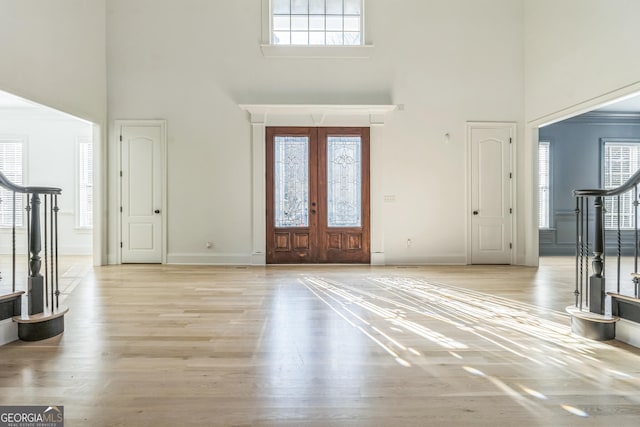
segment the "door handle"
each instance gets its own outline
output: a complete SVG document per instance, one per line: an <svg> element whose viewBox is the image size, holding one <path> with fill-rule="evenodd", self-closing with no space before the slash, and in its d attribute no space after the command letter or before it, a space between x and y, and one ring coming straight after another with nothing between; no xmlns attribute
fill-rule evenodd
<svg viewBox="0 0 640 427"><path fill-rule="evenodd" d="M474 212L473 210L473 215L478 215L479 213L478 209L477 211L476 209Z"/></svg>
<svg viewBox="0 0 640 427"><path fill-rule="evenodd" d="M155 214L159 214L160 212L159 208L158 210L157 208L154 212Z"/></svg>

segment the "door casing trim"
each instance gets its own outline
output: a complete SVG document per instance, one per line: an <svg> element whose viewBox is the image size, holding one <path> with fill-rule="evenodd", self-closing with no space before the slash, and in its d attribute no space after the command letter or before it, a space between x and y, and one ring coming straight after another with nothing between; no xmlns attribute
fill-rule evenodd
<svg viewBox="0 0 640 427"><path fill-rule="evenodd" d="M378 183L382 182L382 166L376 163L378 159L377 150L380 150L381 136L375 129L384 126L387 114L397 109L397 105L301 105L279 104L247 104L238 106L248 113L248 118L251 124L252 176L252 242L251 265L266 265L266 151L265 142L267 126L344 127L370 127L370 193L370 243L371 265L385 265L383 212L384 208L383 194L374 193L374 188L379 188Z"/></svg>

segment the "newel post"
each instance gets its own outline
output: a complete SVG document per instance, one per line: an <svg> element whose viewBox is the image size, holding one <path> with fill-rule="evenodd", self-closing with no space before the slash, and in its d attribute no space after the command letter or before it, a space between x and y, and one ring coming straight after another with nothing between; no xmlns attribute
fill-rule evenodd
<svg viewBox="0 0 640 427"><path fill-rule="evenodd" d="M30 257L29 264L28 293L28 312L30 315L43 312L44 308L44 282L43 277L40 273L41 263L40 253L41 249L40 200L38 193L32 193L31 202L30 232L28 237Z"/></svg>
<svg viewBox="0 0 640 427"><path fill-rule="evenodd" d="M589 295L589 311L593 313L604 314L605 290L605 278L603 275L604 235L603 206L603 198L599 195L595 200L594 206L595 210L595 225L594 246L593 273L590 278Z"/></svg>

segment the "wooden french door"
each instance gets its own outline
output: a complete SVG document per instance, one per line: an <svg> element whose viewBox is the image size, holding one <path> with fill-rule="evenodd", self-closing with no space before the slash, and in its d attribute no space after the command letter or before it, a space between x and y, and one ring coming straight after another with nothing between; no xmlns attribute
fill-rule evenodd
<svg viewBox="0 0 640 427"><path fill-rule="evenodd" d="M267 127L266 132L267 210L266 263L370 263L369 128L327 128Z"/></svg>

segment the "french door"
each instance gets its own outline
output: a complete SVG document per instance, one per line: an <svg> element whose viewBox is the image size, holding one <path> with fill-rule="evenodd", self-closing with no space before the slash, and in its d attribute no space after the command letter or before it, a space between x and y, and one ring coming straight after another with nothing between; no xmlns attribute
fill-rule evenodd
<svg viewBox="0 0 640 427"><path fill-rule="evenodd" d="M369 128L327 128L267 127L266 132L267 210L266 263L370 263Z"/></svg>

